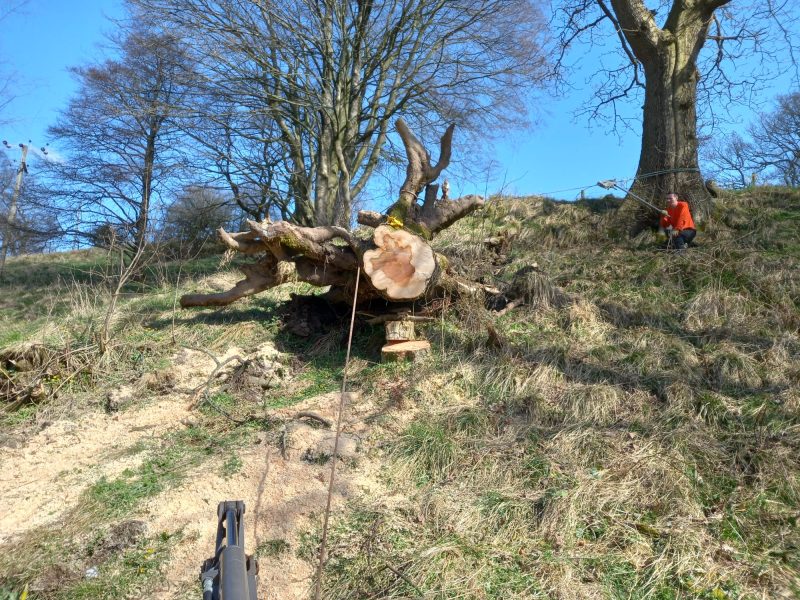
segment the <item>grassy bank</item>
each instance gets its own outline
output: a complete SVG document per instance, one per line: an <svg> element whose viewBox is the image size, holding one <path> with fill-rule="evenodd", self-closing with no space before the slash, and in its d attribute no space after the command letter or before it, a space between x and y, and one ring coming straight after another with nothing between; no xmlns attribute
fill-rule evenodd
<svg viewBox="0 0 800 600"><path fill-rule="evenodd" d="M381 331L364 326L357 330L353 386L384 410L375 418L367 454L380 465L382 492L356 494L334 521L325 581L327 598L498 598L730 599L792 598L800 595L800 336L800 191L769 188L725 195L702 226L695 247L680 255L663 251L654 232L626 239L615 204L600 200L568 205L538 198L493 199L486 208L443 232L435 244L463 274L506 289L521 305L500 317L467 300L454 301L439 321L421 327L434 348L434 359L418 367L377 365ZM220 353L233 344L246 349L270 339L295 357L293 381L264 396L267 412L339 388L343 358L340 328L312 340L285 333L283 308L292 286L217 311L174 311L176 293L191 289L218 289L236 276L216 273L214 260L191 265L168 265L152 273L123 299L114 322L115 342L109 354L63 383L71 371L53 372L40 402L1 417L4 435L23 437L47 421L101 406L108 390L162 368L182 344ZM11 260L4 288L0 348L31 341L55 349L88 347L107 306L103 254L79 252ZM146 448L137 468L88 487L80 504L106 527L130 517L144 498L155 497L203 464L235 470L231 452L253 432L269 429L265 421L239 427L205 405L192 429L161 439L158 453ZM174 537L149 539L110 559L97 582L72 581L73 598L127 597L163 576L148 560L167 561ZM88 531L67 529L54 547L47 529L31 564L54 565L52 547L88 549ZM36 579L36 568L26 570L12 556L0 571L0 580L17 587ZM244 397L231 392L216 400L243 419L253 410ZM311 527L303 546L291 550L313 563L319 532ZM119 589L114 582L128 581L131 567L149 577Z"/></svg>

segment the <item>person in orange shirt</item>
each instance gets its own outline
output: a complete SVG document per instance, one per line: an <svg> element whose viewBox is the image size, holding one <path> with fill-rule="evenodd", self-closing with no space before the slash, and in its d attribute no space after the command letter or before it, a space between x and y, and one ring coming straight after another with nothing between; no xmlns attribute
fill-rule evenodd
<svg viewBox="0 0 800 600"><path fill-rule="evenodd" d="M659 224L666 230L668 236L667 247L672 249L681 250L685 249L692 241L696 235L696 228L687 202L679 200L677 194L671 192L666 194L666 210L661 211L662 216Z"/></svg>

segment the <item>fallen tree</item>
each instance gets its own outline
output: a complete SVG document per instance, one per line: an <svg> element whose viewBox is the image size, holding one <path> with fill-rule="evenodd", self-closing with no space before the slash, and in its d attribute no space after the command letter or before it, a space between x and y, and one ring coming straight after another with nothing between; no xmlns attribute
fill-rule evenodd
<svg viewBox="0 0 800 600"><path fill-rule="evenodd" d="M374 230L366 238L339 226L303 227L286 222L265 222L247 221L248 230L236 234L219 229L220 240L231 250L258 257L256 261L241 268L246 277L231 289L222 293L184 295L180 301L182 307L225 305L284 283L297 280L321 287L330 286L328 298L333 301L352 302L357 270L362 270L357 303L381 298L391 303L409 303L420 299L462 294L481 295L486 287L459 276L450 269L448 259L432 249L430 242L437 233L484 205L483 197L470 195L456 200L438 197L439 185L434 183L450 162L453 124L441 138L439 161L432 167L429 153L401 118L395 123L408 157L407 174L396 202L383 214L370 211L359 211L357 222ZM424 188L425 192L422 204L417 198Z"/></svg>

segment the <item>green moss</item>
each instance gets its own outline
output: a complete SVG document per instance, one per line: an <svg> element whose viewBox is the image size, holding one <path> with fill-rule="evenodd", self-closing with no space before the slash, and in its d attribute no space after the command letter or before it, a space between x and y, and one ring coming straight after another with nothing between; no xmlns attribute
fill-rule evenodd
<svg viewBox="0 0 800 600"><path fill-rule="evenodd" d="M387 216L398 220L403 224L403 228L419 236L428 241L432 240L432 234L428 228L421 224L416 223L408 218L410 202L401 196L401 199L396 202L387 212Z"/></svg>

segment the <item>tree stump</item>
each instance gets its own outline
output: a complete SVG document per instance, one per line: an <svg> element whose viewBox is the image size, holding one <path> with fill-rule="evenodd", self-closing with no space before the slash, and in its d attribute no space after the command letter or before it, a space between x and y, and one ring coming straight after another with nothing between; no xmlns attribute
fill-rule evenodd
<svg viewBox="0 0 800 600"><path fill-rule="evenodd" d="M414 321L410 320L390 320L385 322L386 336L386 343L382 349L382 362L416 361L421 359L430 353L430 344L425 340L416 340Z"/></svg>

